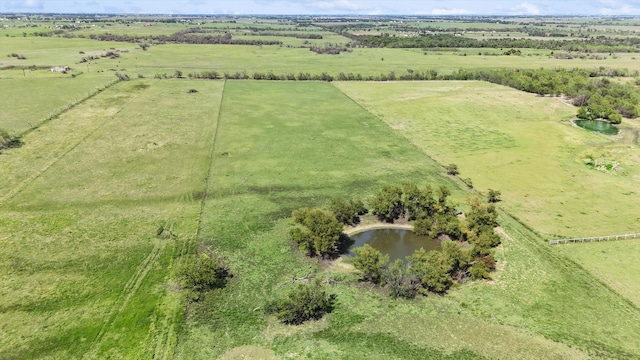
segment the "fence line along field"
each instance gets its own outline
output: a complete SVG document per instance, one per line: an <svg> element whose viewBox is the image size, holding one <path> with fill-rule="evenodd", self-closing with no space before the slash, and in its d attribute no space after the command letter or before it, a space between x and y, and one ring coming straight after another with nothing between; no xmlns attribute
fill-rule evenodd
<svg viewBox="0 0 640 360"><path fill-rule="evenodd" d="M380 359L633 359L640 357L639 243L635 240L549 247L549 240L636 232L640 228L639 71L638 18L419 17L317 18L313 17L20 15L4 13L0 20L0 292L0 359L228 359L243 358ZM307 257L292 239L293 211L304 207L328 209L334 197L359 200L370 207L376 192L387 185L409 184L450 189L453 213L466 214L476 198L495 201L500 245L482 260L496 260L489 279L458 278L445 295L427 291L412 300L388 297L387 288L362 281L349 255L331 259ZM300 325L283 325L269 310L296 286L317 281L336 297L329 315ZM582 116L621 120L618 135L604 135L582 129L573 122L581 106ZM215 261L215 277L224 272L224 282L201 292L189 290L194 272ZM371 213L363 218L364 225L379 224ZM51 72L53 66L70 67L64 72Z"/></svg>

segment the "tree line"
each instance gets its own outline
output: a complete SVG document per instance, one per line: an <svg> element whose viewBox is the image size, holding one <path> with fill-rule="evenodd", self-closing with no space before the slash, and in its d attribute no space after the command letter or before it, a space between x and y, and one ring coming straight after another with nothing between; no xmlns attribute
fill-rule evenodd
<svg viewBox="0 0 640 360"><path fill-rule="evenodd" d="M634 37L616 38L601 36L582 39L560 40L548 40L505 38L492 38L476 39L450 34L431 34L422 36L406 37L400 37L385 35L366 35L362 36L350 35L351 39L358 42L361 46L377 48L381 47L392 48L420 48L424 49L439 48L524 48L538 49L561 50L579 52L640 52L640 38Z"/></svg>
<svg viewBox="0 0 640 360"><path fill-rule="evenodd" d="M266 72L255 72L250 74L245 71L232 73L212 71L194 72L188 73L188 78L213 79L221 79L293 81L404 81L427 80L472 80L485 81L540 95L567 96L575 106L580 107L577 116L586 119L604 118L614 123L620 123L623 118L635 118L639 116L640 95L634 84L611 81L609 77L621 77L638 76L637 72L630 72L625 69L610 69L602 67L591 69L543 69L501 69L479 70L460 70L447 74L440 74L434 70L416 71L408 68L405 73L397 74L393 71L376 75L340 72L336 77L328 73L313 74L306 72L277 74L272 71ZM157 74L156 78L166 78L171 76Z"/></svg>

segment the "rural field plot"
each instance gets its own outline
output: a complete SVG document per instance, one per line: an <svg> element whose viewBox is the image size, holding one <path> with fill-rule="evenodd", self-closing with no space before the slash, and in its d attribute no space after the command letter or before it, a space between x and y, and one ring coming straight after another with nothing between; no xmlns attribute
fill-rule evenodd
<svg viewBox="0 0 640 360"><path fill-rule="evenodd" d="M636 305L640 307L640 281L638 277L640 273L640 241L636 240L631 240L627 241L583 243L575 244L577 246L558 246L553 248L576 262L617 292L624 296Z"/></svg>
<svg viewBox="0 0 640 360"><path fill-rule="evenodd" d="M336 86L361 104L442 164L455 163L460 167L460 178L470 178L477 189L484 192L489 188L502 190L504 201L500 204L547 237L564 236L569 237L632 232L640 228L640 204L637 200L640 177L640 159L638 155L638 145L626 140L624 134L638 131L638 120L626 120L622 127L624 133L615 139L589 132L571 125L576 109L555 99L539 97L500 86L481 82L450 82L393 83L335 83ZM620 164L617 171L599 171L588 166L585 162L589 156Z"/></svg>
<svg viewBox="0 0 640 360"><path fill-rule="evenodd" d="M258 357L365 358L387 357L396 358L479 358L586 358L596 353L612 356L640 354L633 335L639 331L640 315L617 295L601 285L584 271L552 253L540 239L512 220L507 230L520 240L507 242L498 255L504 264L494 284L469 284L445 297L429 297L416 301L391 300L377 290L356 285L353 274L341 265L328 265L305 258L291 246L288 234L291 210L305 206L324 206L329 198L336 195L366 197L382 185L414 181L420 184L449 184L459 201L470 193L461 189L428 156L327 83L227 81L225 89L200 237L202 250L208 247L228 265L234 276L226 288L210 293L201 301L188 306L185 326L176 351L177 358L211 358L225 354L230 358L248 353ZM291 279L314 276L335 279L331 291L338 294L339 304L336 311L322 320L297 327L280 325L262 313L265 303L287 289ZM573 328L584 321L584 315L596 310L606 313L606 318L597 316L579 330ZM620 328L609 329L607 319L614 319ZM535 289L531 299L524 295L531 288ZM572 309L573 302L585 306ZM564 274L566 267L576 271Z"/></svg>
<svg viewBox="0 0 640 360"><path fill-rule="evenodd" d="M172 355L177 328L183 310L179 295L167 287L171 272L193 249L201 198L204 187L223 84L219 82L132 81L118 84L24 137L25 146L2 155L2 179L10 172L16 182L2 183L2 190L11 194L3 199L0 215L1 270L3 274L0 301L2 330L5 335L0 341L0 357L5 358L135 358ZM191 87L198 88L198 93L187 93Z"/></svg>
<svg viewBox="0 0 640 360"><path fill-rule="evenodd" d="M82 76L73 78L69 75L63 75L59 73L52 73L48 70L25 71L25 78L21 69L11 71L3 71L0 81L0 92L3 97L3 105L0 109L0 128L12 133L21 133L44 122L53 113L58 112L96 92L96 88L102 88L116 79L114 75L90 76Z"/></svg>

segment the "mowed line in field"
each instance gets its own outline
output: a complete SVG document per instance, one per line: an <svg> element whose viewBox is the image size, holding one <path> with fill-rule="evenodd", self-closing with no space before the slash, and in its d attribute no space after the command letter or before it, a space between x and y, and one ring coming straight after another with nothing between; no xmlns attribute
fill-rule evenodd
<svg viewBox="0 0 640 360"><path fill-rule="evenodd" d="M215 123L212 119L217 112L222 87L220 82L141 81L137 80L118 92L117 96L131 99L124 108L93 132L7 203L13 209L26 214L47 211L54 219L70 211L93 207L113 215L113 221L121 224L117 231L98 232L80 242L66 234L74 232L75 222L69 222L65 231L45 232L44 236L64 240L53 255L59 257L66 244L88 244L70 256L78 257L89 256L91 243L96 247L95 252L108 257L108 247L123 246L113 256L124 261L121 273L128 277L108 279L110 284L121 283L120 292L110 287L108 292L95 299L99 310L108 304L100 318L84 319L79 325L85 327L99 325L90 342L68 339L76 344L70 351L75 351L71 357L87 357L122 356L133 353L153 353L157 343L140 341L156 330L169 339L176 336L167 333L173 324L157 320L157 324L151 327L149 313L156 313L152 318L175 320L175 309L157 308L163 297L170 295L163 285L173 267L173 259L165 254L165 246L179 246L192 237L196 230L193 221L197 216L200 202L191 200L184 201L185 194L201 193L204 185ZM159 222L166 223L176 237L154 239ZM107 225L80 214L78 220L98 229ZM87 281L93 282L92 277L104 277L101 273L87 273ZM187 90L194 87L201 89L199 94L188 94ZM146 248L146 252L135 264L131 263ZM34 334L28 334L23 341L15 339L19 344L29 340ZM169 328L160 330L154 327L164 323ZM127 255L128 249L135 246L137 251ZM127 91L141 95L128 98ZM73 307L65 308L64 312L73 313ZM98 106L91 99L86 105ZM62 348L54 350L63 357ZM9 238L7 244L12 245L16 242ZM117 238L129 239L129 244ZM136 201L123 203L124 199ZM45 133L46 125L39 133ZM32 259L35 266L39 260Z"/></svg>

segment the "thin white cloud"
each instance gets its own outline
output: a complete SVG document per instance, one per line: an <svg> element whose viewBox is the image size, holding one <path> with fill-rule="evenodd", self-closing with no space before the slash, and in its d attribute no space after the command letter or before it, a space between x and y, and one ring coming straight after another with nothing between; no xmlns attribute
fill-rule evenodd
<svg viewBox="0 0 640 360"><path fill-rule="evenodd" d="M456 8L452 9L439 8L431 10L431 14L434 15L462 15L471 14L470 10L464 9L458 9Z"/></svg>
<svg viewBox="0 0 640 360"><path fill-rule="evenodd" d="M13 0L6 3L6 7L8 8L19 9L26 9L35 10L42 9L44 4L43 0Z"/></svg>
<svg viewBox="0 0 640 360"><path fill-rule="evenodd" d="M512 9L513 14L514 13L533 15L537 15L541 13L540 9L536 6L530 3L523 3Z"/></svg>

